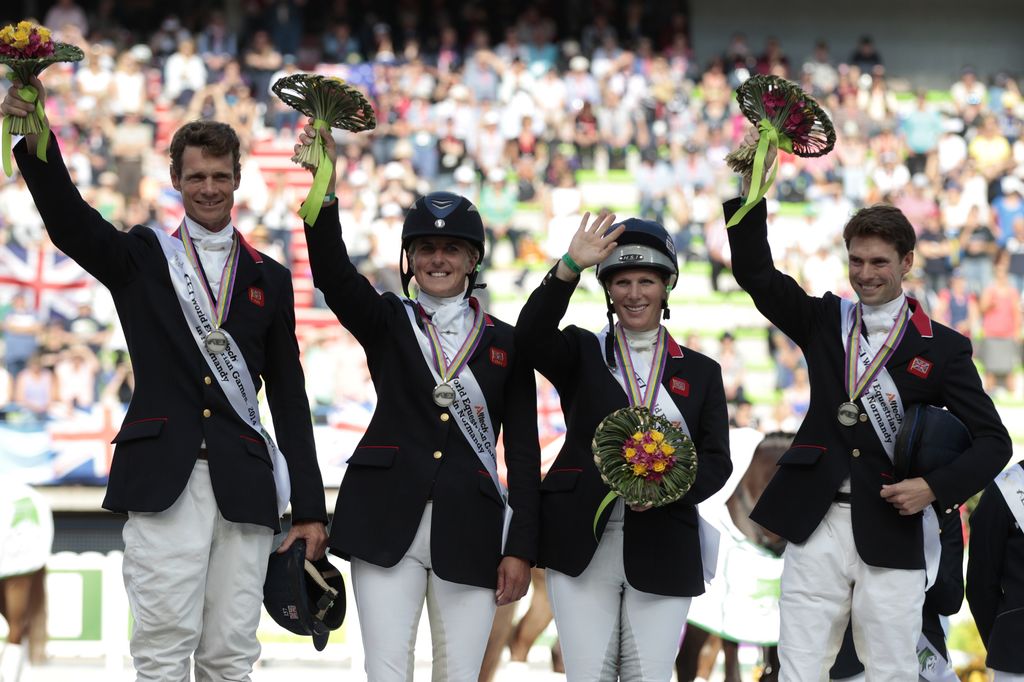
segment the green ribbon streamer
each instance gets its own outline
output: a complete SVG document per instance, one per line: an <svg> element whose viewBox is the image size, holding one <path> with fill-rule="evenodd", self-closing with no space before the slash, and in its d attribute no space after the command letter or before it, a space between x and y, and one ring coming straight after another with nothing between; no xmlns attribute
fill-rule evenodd
<svg viewBox="0 0 1024 682"><path fill-rule="evenodd" d="M333 169L326 151L325 144L322 138L319 134L319 130L325 127L330 130L326 121L319 119L315 119L313 127L317 132L315 142L316 152L318 159L313 183L305 200L299 211L299 215L303 218L304 222L310 225L314 224L321 210Z"/></svg>
<svg viewBox="0 0 1024 682"><path fill-rule="evenodd" d="M750 187L745 202L729 221L725 227L729 228L738 224L754 205L761 201L775 180L778 168L777 163L773 164L771 173L762 186L762 181L765 161L769 148L773 147L792 153L792 141L786 135L782 134L766 119L761 119L758 125L760 135L755 154Z"/></svg>
<svg viewBox="0 0 1024 682"><path fill-rule="evenodd" d="M46 154L50 133L50 129L46 120L44 108L38 98L38 91L32 86L28 85L18 88L18 95L27 102L35 104L35 111L28 116L35 116L40 128L38 135L36 150L36 155L39 160L46 162ZM11 161L12 137L11 129L13 121L13 116L9 115L4 117L1 131L2 141L3 170L9 178L13 173L13 167Z"/></svg>
<svg viewBox="0 0 1024 682"><path fill-rule="evenodd" d="M11 145L12 141L10 127L11 129L12 116L8 115L3 118L2 129L0 133L0 137L2 137L2 151L1 149L3 169L8 178L12 175L13 171L11 160Z"/></svg>
<svg viewBox="0 0 1024 682"><path fill-rule="evenodd" d="M599 520L602 514L605 510L618 496L616 492L609 492L602 501L599 506L595 515L593 525L593 532L596 541L598 539L597 534L597 529Z"/></svg>

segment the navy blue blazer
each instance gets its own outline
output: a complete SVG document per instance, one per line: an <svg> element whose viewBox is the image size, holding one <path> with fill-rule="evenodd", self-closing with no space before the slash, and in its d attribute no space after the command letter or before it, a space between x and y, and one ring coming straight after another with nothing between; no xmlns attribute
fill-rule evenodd
<svg viewBox="0 0 1024 682"><path fill-rule="evenodd" d="M987 487L970 519L971 528L967 574L966 596L980 635L987 647L987 666L993 669L1018 674L1024 673L1024 649L1020 646L1024 639L1024 530L1018 525L998 487L993 483ZM1014 465L1024 467L1024 461Z"/></svg>
<svg viewBox="0 0 1024 682"><path fill-rule="evenodd" d="M329 544L333 552L345 558L355 557L383 567L395 566L411 546L427 501L432 499L431 556L433 570L444 580L492 589L496 587L497 567L503 555L501 545L503 504L489 474L446 408L437 407L431 398L435 382L412 329L403 300L393 294L380 294L353 266L342 238L337 207L321 210L315 226L305 225L314 285L322 291L329 307L363 347L378 400L370 425L350 459L338 496ZM468 364L483 390L495 433L502 433L508 476L508 502L514 511L503 554L536 561L540 454L536 410L536 387L532 370L517 351L511 326L488 315L483 335Z"/></svg>
<svg viewBox="0 0 1024 682"><path fill-rule="evenodd" d="M821 522L844 478L851 478L853 532L859 556L871 566L907 569L925 568L921 515L903 516L879 495L883 484L896 483L893 466L866 415L852 427L842 426L837 419L837 408L848 399L844 378L844 343L841 332L841 299L829 292L822 297L809 296L795 280L775 268L767 239L766 204L762 201L728 232L734 277L750 295L759 311L802 349L807 363L812 395L809 408L792 446L779 461L778 470L750 516L756 522L792 542L804 542ZM967 426L973 438L972 446L953 462L924 476L936 497L938 507L944 514L954 514L961 504L991 481L1011 456L1011 441L990 398L983 392L968 338L930 319L913 300L911 323L886 365L904 404L925 403L947 408ZM726 220L737 211L742 202L738 198L724 204Z"/></svg>
<svg viewBox="0 0 1024 682"><path fill-rule="evenodd" d="M629 406L627 395L605 364L604 349L592 333L574 326L558 329L578 280L567 283L555 277L553 269L523 307L516 328L517 342L540 373L550 380L558 391L567 426L566 442L541 485L540 564L571 576L579 576L589 564L599 546L593 528L594 515L610 488L602 481L590 446L598 423L614 411ZM683 415L696 448L698 460L697 477L690 491L675 503L641 512L625 511L623 561L628 584L641 591L668 596L693 596L703 593L704 585L696 505L723 487L732 470L729 449L727 408L720 365L706 356L671 342L661 390L671 397ZM599 520L598 536L602 535L611 511L610 504Z"/></svg>
<svg viewBox="0 0 1024 682"><path fill-rule="evenodd" d="M136 226L128 232L120 232L84 201L69 177L55 138L50 140L47 163L39 161L27 148L24 139L15 147L15 157L54 244L110 290L124 331L135 375L135 391L118 435L103 507L114 512L160 512L171 506L186 486L205 438L208 447L210 476L219 508L225 519L279 528L272 462L262 437L235 413L211 372L191 333L171 283L167 262L156 236L148 227ZM310 415L296 337L292 286L289 271L243 242L229 315L223 327L231 333L252 374L257 390L265 383L278 444L288 463L292 490L293 519L327 521L321 476L316 458Z"/></svg>

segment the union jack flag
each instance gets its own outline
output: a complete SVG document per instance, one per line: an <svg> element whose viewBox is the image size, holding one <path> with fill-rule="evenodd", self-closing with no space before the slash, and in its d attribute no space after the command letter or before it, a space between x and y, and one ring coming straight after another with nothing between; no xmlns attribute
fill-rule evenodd
<svg viewBox="0 0 1024 682"><path fill-rule="evenodd" d="M47 239L40 243L27 246L14 242L0 245L0 290L19 290L29 292L29 305L41 318L46 319L54 315L69 319L77 316L78 300L76 292L87 292L93 284L86 272L74 261L56 249Z"/></svg>

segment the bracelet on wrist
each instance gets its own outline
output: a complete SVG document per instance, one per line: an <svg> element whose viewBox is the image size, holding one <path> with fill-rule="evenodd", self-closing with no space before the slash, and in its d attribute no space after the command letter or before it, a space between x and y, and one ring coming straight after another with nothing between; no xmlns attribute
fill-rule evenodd
<svg viewBox="0 0 1024 682"><path fill-rule="evenodd" d="M576 263L569 254L567 251L561 258L561 260L574 274L579 275L583 272L583 268Z"/></svg>

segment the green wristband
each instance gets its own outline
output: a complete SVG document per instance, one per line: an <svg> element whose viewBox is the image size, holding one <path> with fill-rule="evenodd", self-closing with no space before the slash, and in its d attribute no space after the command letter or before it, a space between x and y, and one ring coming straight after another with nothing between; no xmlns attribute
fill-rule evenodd
<svg viewBox="0 0 1024 682"><path fill-rule="evenodd" d="M335 193L331 192L324 195L323 204L325 206L329 204L334 202L337 198Z"/></svg>
<svg viewBox="0 0 1024 682"><path fill-rule="evenodd" d="M574 274L579 275L581 274L583 269L572 259L570 255L566 252L561 258L561 260Z"/></svg>

